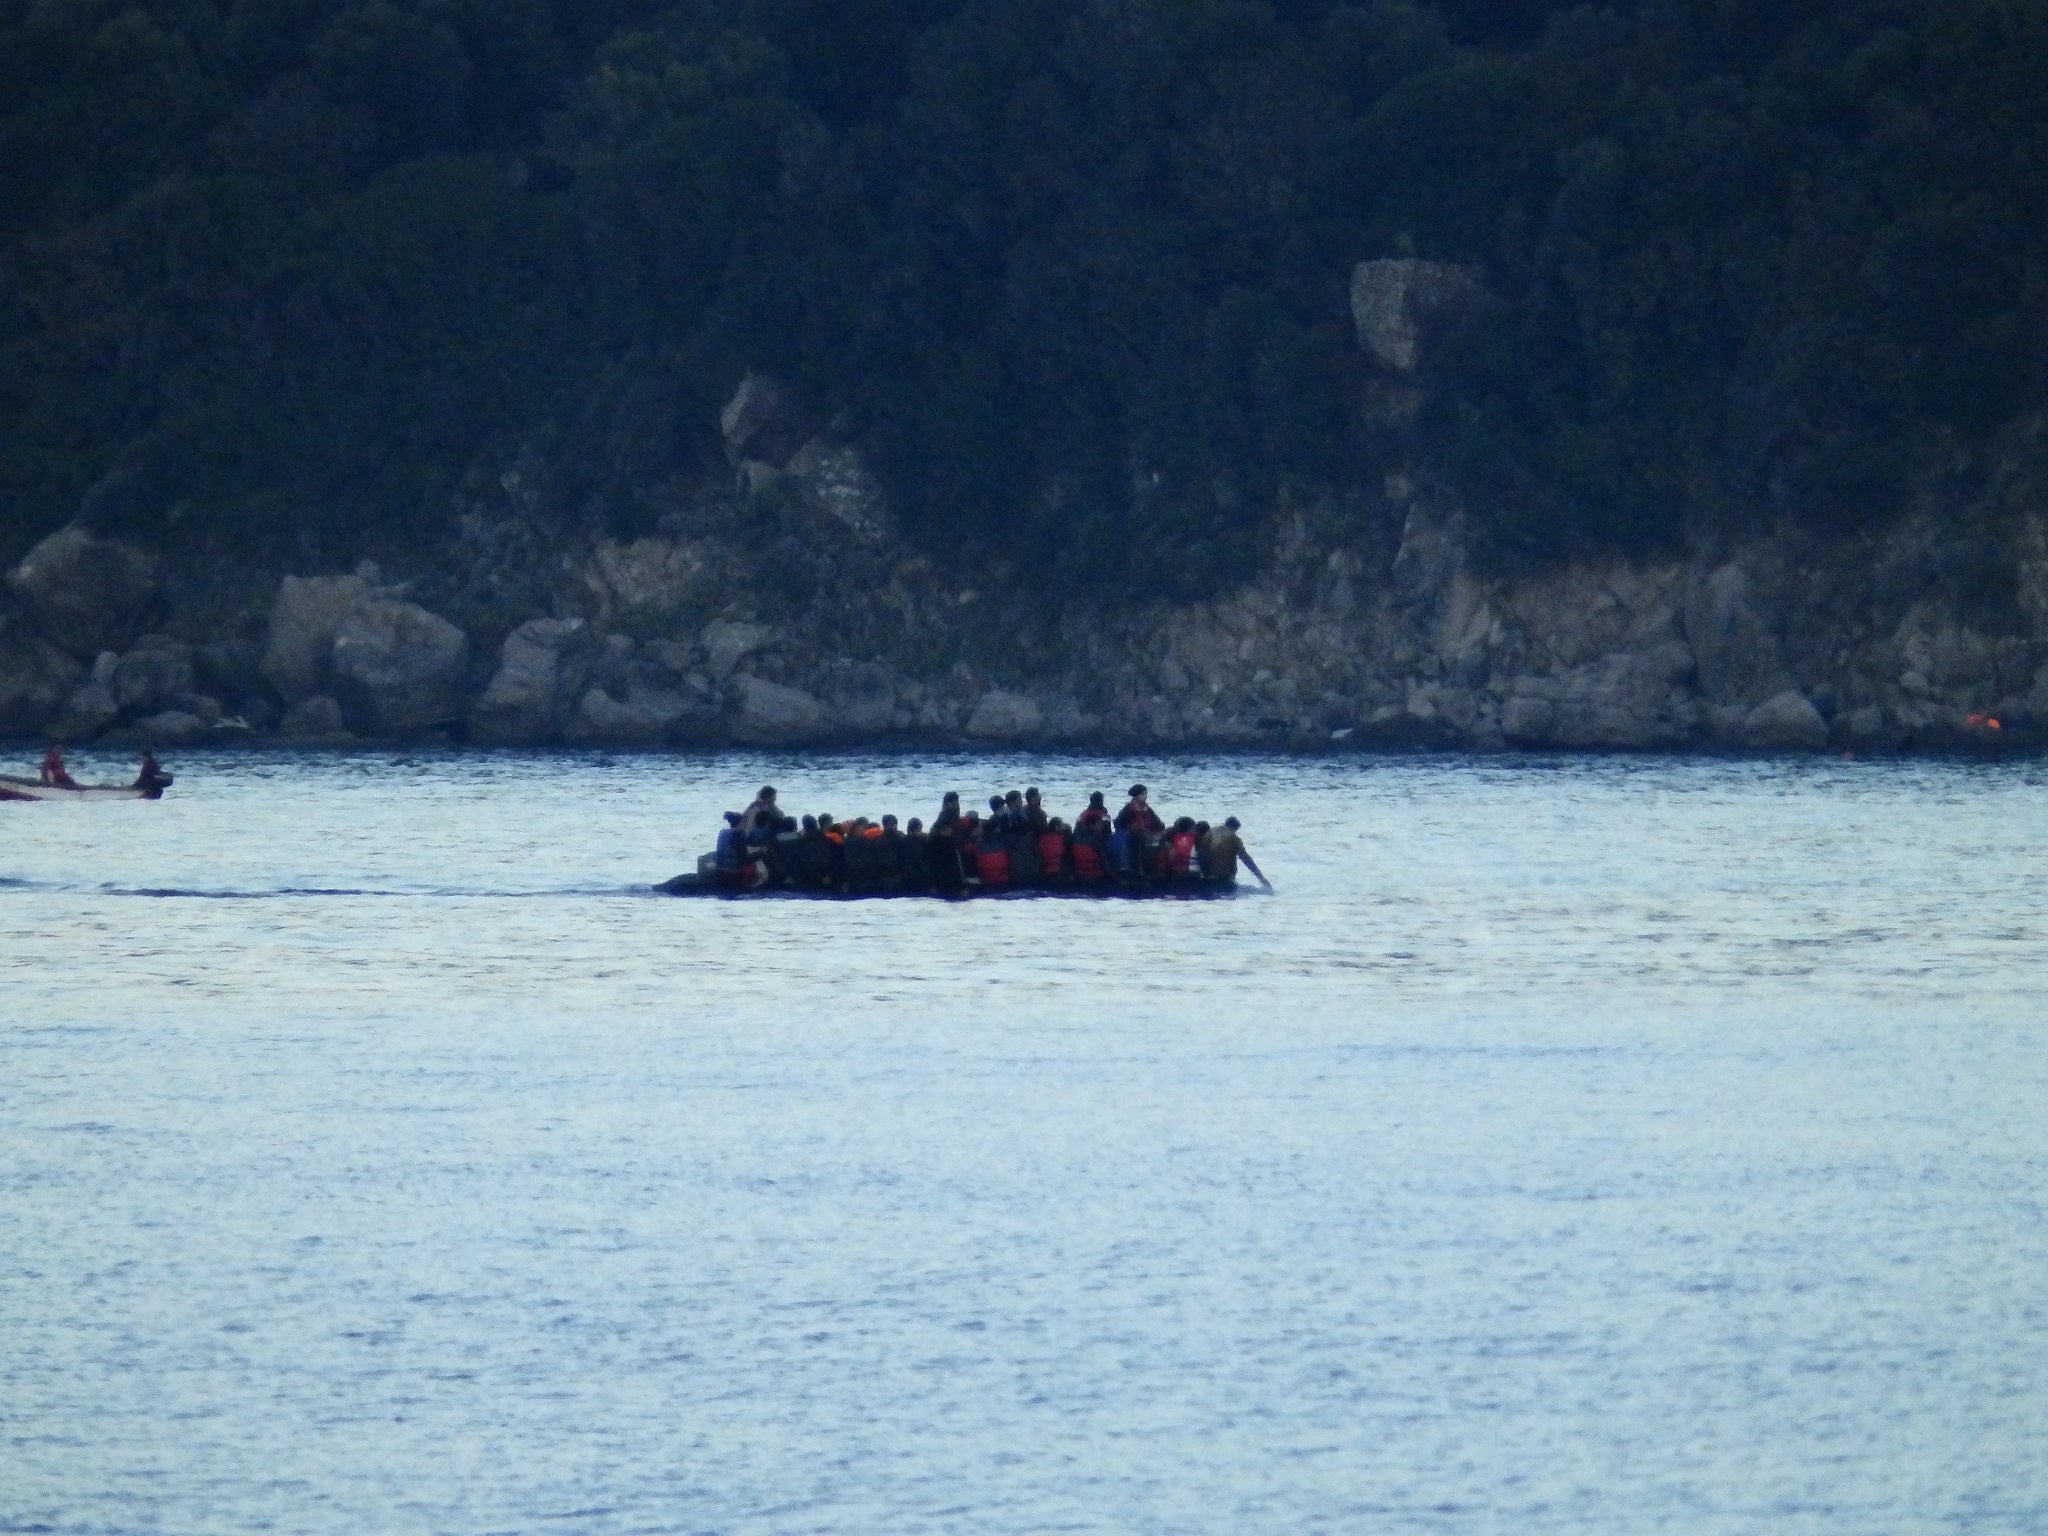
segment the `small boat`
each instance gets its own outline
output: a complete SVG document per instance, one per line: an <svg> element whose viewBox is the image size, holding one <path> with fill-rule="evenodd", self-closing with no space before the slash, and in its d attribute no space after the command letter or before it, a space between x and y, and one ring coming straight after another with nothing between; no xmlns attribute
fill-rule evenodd
<svg viewBox="0 0 2048 1536"><path fill-rule="evenodd" d="M35 779L0 775L0 801L63 801L158 800L173 781L173 775L161 774L152 779L125 785L77 785L64 786L44 784Z"/></svg>

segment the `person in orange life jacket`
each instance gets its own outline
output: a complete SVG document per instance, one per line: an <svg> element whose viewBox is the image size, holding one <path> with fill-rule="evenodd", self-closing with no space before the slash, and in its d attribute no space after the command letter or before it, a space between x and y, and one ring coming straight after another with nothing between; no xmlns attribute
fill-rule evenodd
<svg viewBox="0 0 2048 1536"><path fill-rule="evenodd" d="M1175 822L1163 845L1163 872L1169 879L1186 880L1195 873L1193 864L1197 843L1193 818L1183 816Z"/></svg>
<svg viewBox="0 0 2048 1536"><path fill-rule="evenodd" d="M990 892L1006 889L1011 885L1012 867L1009 839L1001 825L992 818L988 824L978 827L971 845L974 869L983 891Z"/></svg>
<svg viewBox="0 0 2048 1536"><path fill-rule="evenodd" d="M820 831L827 845L826 884L833 889L843 889L846 883L845 842L845 830L826 813L820 813L819 818Z"/></svg>
<svg viewBox="0 0 2048 1536"><path fill-rule="evenodd" d="M1066 885L1069 881L1068 834L1064 823L1058 818L1049 818L1035 839L1038 855L1040 883L1049 887Z"/></svg>
<svg viewBox="0 0 2048 1536"><path fill-rule="evenodd" d="M1226 819L1222 827L1210 831L1208 842L1208 868L1211 879L1225 885L1235 884L1237 863L1242 861L1268 890L1271 885L1249 853L1238 834L1241 827L1239 819L1233 816Z"/></svg>
<svg viewBox="0 0 2048 1536"><path fill-rule="evenodd" d="M1103 880L1109 874L1107 844L1110 831L1110 816L1105 807L1103 792L1091 792L1089 804L1078 817L1069 841L1074 876L1079 883L1090 884Z"/></svg>
<svg viewBox="0 0 2048 1536"><path fill-rule="evenodd" d="M61 752L61 743L53 740L50 745L41 763L39 782L45 786L75 789L79 787L67 771Z"/></svg>

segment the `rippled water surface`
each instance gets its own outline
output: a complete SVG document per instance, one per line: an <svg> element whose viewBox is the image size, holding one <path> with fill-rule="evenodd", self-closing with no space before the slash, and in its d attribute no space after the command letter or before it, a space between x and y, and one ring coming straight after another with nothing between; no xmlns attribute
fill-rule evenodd
<svg viewBox="0 0 2048 1536"><path fill-rule="evenodd" d="M2039 1532L2048 1528L2048 776L2038 766L1597 761L430 757L188 758L164 803L0 808L0 1530L94 1531ZM1063 812L1139 773L1168 812L1237 813L1279 893L1214 903L678 901L649 895L765 777L794 809L931 815L940 792L1039 783Z"/></svg>

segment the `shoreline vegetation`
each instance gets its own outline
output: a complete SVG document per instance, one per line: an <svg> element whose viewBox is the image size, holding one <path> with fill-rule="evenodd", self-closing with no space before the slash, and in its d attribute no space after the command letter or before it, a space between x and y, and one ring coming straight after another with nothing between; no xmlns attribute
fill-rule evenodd
<svg viewBox="0 0 2048 1536"><path fill-rule="evenodd" d="M871 8L792 0L233 3L0 8L0 739L98 741L796 747L866 744L1185 750L2035 751L2048 741L2048 16L2008 1L1556 5L1543 0L911 0Z"/></svg>

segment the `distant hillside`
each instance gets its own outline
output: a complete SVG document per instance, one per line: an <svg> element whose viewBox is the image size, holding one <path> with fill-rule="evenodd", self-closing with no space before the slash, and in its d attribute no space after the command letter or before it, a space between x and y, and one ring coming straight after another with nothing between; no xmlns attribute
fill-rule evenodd
<svg viewBox="0 0 2048 1536"><path fill-rule="evenodd" d="M2042 406L2048 383L2048 8L2018 0L1673 0L1615 7L1205 0L586 0L0 1L0 561L75 515L122 536L315 561L447 532L464 483L534 451L555 465L553 518L629 536L653 526L647 487L721 463L717 411L750 367L789 381L876 465L916 542L955 561L1015 560L1025 582L1087 580L1137 596L1199 592L1244 564L1283 489L1372 484L1380 472L1346 288L1358 260L1409 255L1476 268L1486 295L1428 351L1426 399L1403 454L1464 507L1495 562L1657 549L1787 516L1845 535L1885 525L2003 425Z"/></svg>

